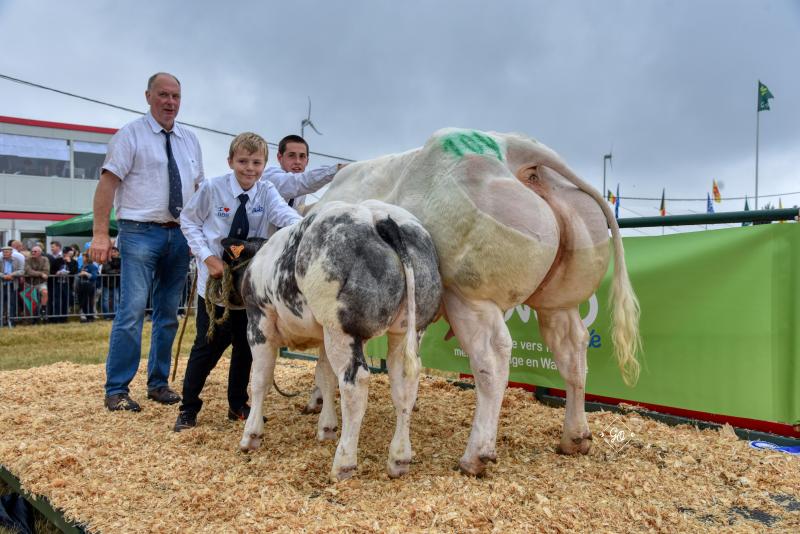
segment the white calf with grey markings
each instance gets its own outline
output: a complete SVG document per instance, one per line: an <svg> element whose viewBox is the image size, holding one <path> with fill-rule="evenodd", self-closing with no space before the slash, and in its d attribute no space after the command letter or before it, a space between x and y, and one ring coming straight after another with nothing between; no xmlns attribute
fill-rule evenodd
<svg viewBox="0 0 800 534"><path fill-rule="evenodd" d="M243 451L257 449L263 437L263 400L272 380L278 350L282 345L298 350L316 346L321 348L316 378L323 399L317 434L318 440L335 439L337 424L334 395L337 381L341 396L342 430L331 472L332 480L341 480L352 475L357 465L357 447L361 423L366 409L369 373L362 347L368 339L388 333L389 343L388 366L397 421L387 464L390 477L407 473L412 454L409 432L410 418L416 398L419 373L418 349L419 335L435 318L439 310L442 290L435 247L428 233L411 214L401 208L376 201L366 201L358 204L332 203L295 225L279 231L254 256L240 285L249 318L248 338L253 356L252 387L253 405L240 445Z"/></svg>

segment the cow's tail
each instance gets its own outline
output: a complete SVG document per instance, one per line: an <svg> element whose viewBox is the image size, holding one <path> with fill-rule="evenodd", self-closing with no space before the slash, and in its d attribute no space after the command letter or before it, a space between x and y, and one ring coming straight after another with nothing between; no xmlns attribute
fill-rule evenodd
<svg viewBox="0 0 800 534"><path fill-rule="evenodd" d="M623 245L618 224L613 212L597 190L577 176L554 151L541 145L545 158L543 164L557 172L595 200L601 208L611 231L614 250L614 271L609 299L612 312L612 339L619 366L624 382L630 386L635 385L639 377L640 367L636 354L641 350L641 339L639 333L640 305L630 282L625 262Z"/></svg>
<svg viewBox="0 0 800 534"><path fill-rule="evenodd" d="M404 372L407 377L416 377L420 367L417 351L418 344L416 322L415 277L411 262L411 258L398 225L391 217L387 217L376 222L376 230L381 237L397 254L402 264L405 276L406 288L407 323L404 346Z"/></svg>

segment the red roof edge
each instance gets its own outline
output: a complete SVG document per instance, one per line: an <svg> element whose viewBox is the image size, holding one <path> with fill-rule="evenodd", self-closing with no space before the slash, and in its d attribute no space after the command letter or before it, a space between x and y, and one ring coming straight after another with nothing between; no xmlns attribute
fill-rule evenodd
<svg viewBox="0 0 800 534"><path fill-rule="evenodd" d="M39 127L89 132L93 133L112 134L116 133L117 129L65 123L19 118L0 115L0 123L14 124Z"/></svg>

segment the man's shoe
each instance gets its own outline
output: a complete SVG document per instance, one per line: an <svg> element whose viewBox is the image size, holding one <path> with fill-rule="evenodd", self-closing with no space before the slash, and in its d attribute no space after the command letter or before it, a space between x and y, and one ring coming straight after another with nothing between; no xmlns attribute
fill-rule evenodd
<svg viewBox="0 0 800 534"><path fill-rule="evenodd" d="M229 408L228 413L228 419L231 421L247 420L250 414L251 408L248 404L246 404L240 408L236 409ZM267 417L263 415L263 420L266 424L267 420Z"/></svg>
<svg viewBox="0 0 800 534"><path fill-rule="evenodd" d="M110 411L130 411L137 412L141 411L140 405L129 396L128 393L122 393L118 394L105 396L104 406Z"/></svg>
<svg viewBox="0 0 800 534"><path fill-rule="evenodd" d="M187 429L195 427L197 423L196 421L197 417L197 413L186 411L181 411L178 416L175 424L173 428L173 432L180 432Z"/></svg>
<svg viewBox="0 0 800 534"><path fill-rule="evenodd" d="M162 404L169 405L174 404L181 401L181 397L167 386L162 386L157 388L149 389L147 393L147 398Z"/></svg>

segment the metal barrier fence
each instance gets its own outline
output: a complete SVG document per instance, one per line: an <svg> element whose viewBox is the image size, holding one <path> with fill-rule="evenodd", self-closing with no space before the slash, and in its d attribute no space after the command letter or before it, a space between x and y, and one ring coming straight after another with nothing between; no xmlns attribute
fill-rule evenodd
<svg viewBox="0 0 800 534"><path fill-rule="evenodd" d="M71 318L79 318L81 322L91 322L97 319L113 319L120 300L120 274L100 274L93 280L77 275L53 275L48 277L46 281L40 278L24 277L15 277L9 281L3 280L0 292L0 327L11 327L17 324L56 323L66 322ZM183 290L179 311L181 314L194 307L196 302L188 302L190 292L195 274L192 269L187 277ZM151 300L149 296L146 311L147 316L152 312Z"/></svg>

